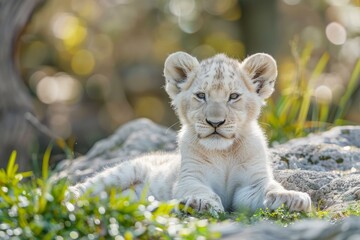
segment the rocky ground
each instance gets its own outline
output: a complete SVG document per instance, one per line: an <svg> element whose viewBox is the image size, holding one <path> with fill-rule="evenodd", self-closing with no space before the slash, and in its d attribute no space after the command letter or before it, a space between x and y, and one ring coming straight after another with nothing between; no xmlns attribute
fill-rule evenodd
<svg viewBox="0 0 360 240"><path fill-rule="evenodd" d="M273 164L275 178L287 189L298 190L309 193L315 206L321 209L336 212L344 210L351 204L360 200L360 126L344 126L332 128L328 131L303 138L294 139L286 143L271 148L271 157ZM157 125L146 119L140 119L131 122L121 127L111 136L98 142L94 146L86 155L74 160L64 160L57 167L54 177L56 179L67 177L73 182L78 182L100 170L147 152L158 151L176 151L176 133L170 129ZM324 221L314 220L308 220L296 223L286 229L270 223L262 223L249 227L233 225L222 228L222 232L227 239L360 239L360 218L349 218L335 225Z"/></svg>

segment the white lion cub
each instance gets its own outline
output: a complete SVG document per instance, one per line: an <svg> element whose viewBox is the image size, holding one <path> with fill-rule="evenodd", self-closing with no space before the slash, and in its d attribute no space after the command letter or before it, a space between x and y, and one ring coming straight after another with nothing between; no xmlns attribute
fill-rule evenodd
<svg viewBox="0 0 360 240"><path fill-rule="evenodd" d="M212 209L219 212L235 210L241 208L248 208L253 210L265 207L275 209L284 204L292 211L309 211L311 207L311 200L308 194L301 192L287 190L274 180L268 157L267 143L264 135L257 122L261 107L266 99L272 94L277 73L276 61L270 56L262 53L253 55L240 62L221 54L200 62L195 58L184 52L177 52L170 55L165 62L164 74L166 79L166 90L172 100L172 104L179 118L182 125L178 138L180 154L154 154L127 161L106 170L71 188L71 191L78 195L91 188L95 194L109 187L116 187L123 190L134 189L139 196L146 185L148 189L147 194L152 195L157 199L165 201L177 198L187 205L200 212Z"/></svg>

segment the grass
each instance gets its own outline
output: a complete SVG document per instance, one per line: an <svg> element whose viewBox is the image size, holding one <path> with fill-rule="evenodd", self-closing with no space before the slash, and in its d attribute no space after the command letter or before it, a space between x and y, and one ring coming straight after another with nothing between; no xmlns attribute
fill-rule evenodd
<svg viewBox="0 0 360 240"><path fill-rule="evenodd" d="M173 212L175 202L161 203L150 198L134 202L127 197L121 196L114 190L108 193L104 193L94 197L84 196L77 200L71 199L67 200L66 195L68 185L66 181L52 183L47 179L48 175L46 165L47 160L44 159L43 178L32 178L25 182L21 181L24 177L30 177L31 173L16 173L18 166L15 162L16 155L15 151L11 156L6 172L4 169L0 170L0 239L111 239L171 239L177 237L185 239L195 239L200 236L207 238L215 238L219 237L216 233L212 233L208 228L209 221L207 220L188 217L184 218L177 218Z"/></svg>
<svg viewBox="0 0 360 240"><path fill-rule="evenodd" d="M177 202L159 202L150 197L135 201L125 196L121 196L115 189L92 197L86 195L76 200L67 197L68 182L64 181L53 183L48 180L49 175L47 165L48 160L43 159L43 178L34 177L31 172L17 173L18 166L15 162L17 152L12 152L7 169L0 169L0 239L131 239L215 239L220 238L220 234L211 230L210 225L217 222L239 222L245 224L251 224L261 221L271 221L286 226L300 219L313 218L332 220L352 215L360 216L360 204L354 205L336 216L326 212L317 210L310 213L298 212L290 212L284 207L272 211L260 209L253 214L245 211L221 214L215 218L211 213L191 216L184 213L180 214L174 211L177 206ZM50 148L48 148L44 158L50 158ZM25 177L28 181L23 181Z"/></svg>
<svg viewBox="0 0 360 240"><path fill-rule="evenodd" d="M304 136L311 132L321 131L335 125L349 124L344 119L351 103L351 98L359 82L360 72L360 59L356 62L344 93L339 100L326 101L317 99L314 95L315 89L320 76L324 73L331 56L327 53L322 54L313 68L309 68L309 60L313 58L313 49L311 44L306 45L302 51L298 51L298 46L296 40L292 44L292 53L294 60L295 69L289 72L293 72L292 77L281 80L281 75L290 70L286 69L280 71L280 81L286 82L277 84L285 86L277 90L279 96L275 99L270 99L261 117L260 121L264 127L269 137L270 142L284 142L295 137L299 137Z"/></svg>

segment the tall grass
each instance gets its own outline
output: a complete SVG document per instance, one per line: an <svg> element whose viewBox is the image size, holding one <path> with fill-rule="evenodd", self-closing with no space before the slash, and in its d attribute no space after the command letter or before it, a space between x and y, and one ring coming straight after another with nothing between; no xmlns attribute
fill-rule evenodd
<svg viewBox="0 0 360 240"><path fill-rule="evenodd" d="M348 84L348 86L344 94L340 100L338 110L336 114L336 118L335 123L337 124L341 124L343 118L345 113L349 106L349 101L353 93L356 88L356 85L359 84L360 68L360 58L356 63L356 64L350 78L350 80Z"/></svg>
<svg viewBox="0 0 360 240"><path fill-rule="evenodd" d="M268 105L264 110L260 121L264 126L267 132L271 142L283 142L292 138L297 137L304 136L311 132L315 132L336 125L340 125L345 122L343 119L348 109L350 100L358 82L360 74L360 60L357 61L353 70L344 94L338 102L325 102L317 101L314 95L314 90L320 77L324 72L330 59L330 55L326 52L322 54L313 68L309 67L309 61L312 57L313 53L313 48L311 44L307 44L302 51L298 51L297 43L293 42L291 46L296 68L293 79L288 79L285 88L281 89L276 100L269 100Z"/></svg>

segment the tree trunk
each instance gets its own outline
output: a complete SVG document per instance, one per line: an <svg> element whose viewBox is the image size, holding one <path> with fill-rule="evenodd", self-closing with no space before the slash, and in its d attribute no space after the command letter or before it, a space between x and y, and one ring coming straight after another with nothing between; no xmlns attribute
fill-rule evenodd
<svg viewBox="0 0 360 240"><path fill-rule="evenodd" d="M243 30L243 36L247 54L250 55L259 52L265 52L273 55L276 54L277 48L277 7L277 0L238 0L242 10L242 16L240 20L241 25Z"/></svg>
<svg viewBox="0 0 360 240"><path fill-rule="evenodd" d="M21 33L36 7L40 5L44 0L0 0L0 135L0 168L6 167L10 155L13 150L17 150L17 162L20 166L20 171L31 169L30 149L35 133L30 124L26 121L24 116L26 112L33 112L32 100L20 75L15 57L16 43L20 33Z"/></svg>

